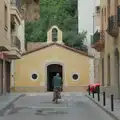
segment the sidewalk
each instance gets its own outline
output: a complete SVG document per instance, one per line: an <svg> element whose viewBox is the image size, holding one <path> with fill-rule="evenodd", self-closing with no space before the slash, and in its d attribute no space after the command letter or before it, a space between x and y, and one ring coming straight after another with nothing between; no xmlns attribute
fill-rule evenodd
<svg viewBox="0 0 120 120"><path fill-rule="evenodd" d="M110 98L106 98L106 106L103 106L103 97L101 93L100 98L100 102L98 101L97 94L95 94L95 98L92 97L92 93L90 96L87 94L85 95L95 103L107 113L116 120L120 120L120 100L114 100L114 110L112 113L111 108L111 99Z"/></svg>
<svg viewBox="0 0 120 120"><path fill-rule="evenodd" d="M3 112L11 105L12 105L12 103L19 99L21 97L25 95L26 94L15 93L11 93L9 94L0 96L0 114L1 116Z"/></svg>

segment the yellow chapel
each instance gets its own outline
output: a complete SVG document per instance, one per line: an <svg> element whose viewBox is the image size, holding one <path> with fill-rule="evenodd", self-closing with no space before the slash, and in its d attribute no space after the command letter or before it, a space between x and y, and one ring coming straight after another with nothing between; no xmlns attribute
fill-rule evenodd
<svg viewBox="0 0 120 120"><path fill-rule="evenodd" d="M41 43L40 42L34 43L28 43L28 49L24 54L23 52L22 58L15 61L15 76L14 74L15 83L14 88L12 87L10 88L16 92L38 92L53 91L52 80L53 76L57 73L59 73L62 78L63 82L62 90L68 92L81 92L85 91L89 83L90 85L90 60L93 59L93 56L88 55L88 53L83 52L67 46L63 43L62 36L62 31L56 26L52 26L47 33L47 42Z"/></svg>

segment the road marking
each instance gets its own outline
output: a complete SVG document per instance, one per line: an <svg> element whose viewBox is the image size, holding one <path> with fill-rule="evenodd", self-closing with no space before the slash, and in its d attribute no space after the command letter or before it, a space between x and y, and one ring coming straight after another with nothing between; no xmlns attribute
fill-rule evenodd
<svg viewBox="0 0 120 120"><path fill-rule="evenodd" d="M46 96L53 95L53 92L44 92L40 93L26 93L27 96ZM85 93L81 93L77 92L79 93L75 92L62 92L61 95L64 96L68 97L71 96L83 96L84 94Z"/></svg>
<svg viewBox="0 0 120 120"><path fill-rule="evenodd" d="M65 106L62 107L60 106L61 107L57 106L56 107L54 106L48 106L50 107L46 106L47 107L43 106L39 107L35 106L16 106L18 107L31 109L64 109L69 107Z"/></svg>
<svg viewBox="0 0 120 120"><path fill-rule="evenodd" d="M30 96L48 96L54 94L49 92L47 93L28 93L25 95Z"/></svg>
<svg viewBox="0 0 120 120"><path fill-rule="evenodd" d="M62 96L68 97L71 96L70 93L62 93Z"/></svg>

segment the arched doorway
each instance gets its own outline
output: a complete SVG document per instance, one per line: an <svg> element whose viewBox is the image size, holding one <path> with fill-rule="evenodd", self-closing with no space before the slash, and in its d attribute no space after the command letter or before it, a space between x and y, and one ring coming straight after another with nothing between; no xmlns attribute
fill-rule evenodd
<svg viewBox="0 0 120 120"><path fill-rule="evenodd" d="M52 85L53 80L52 82L53 76L55 76L57 72L58 73L59 73L62 78L63 76L63 67L61 65L57 64L51 64L47 66L47 91L53 91L53 83Z"/></svg>

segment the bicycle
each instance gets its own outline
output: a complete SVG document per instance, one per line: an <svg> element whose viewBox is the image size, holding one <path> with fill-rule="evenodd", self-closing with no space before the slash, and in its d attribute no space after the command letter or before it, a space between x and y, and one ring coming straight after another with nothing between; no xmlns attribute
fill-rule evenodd
<svg viewBox="0 0 120 120"><path fill-rule="evenodd" d="M58 103L58 99L62 98L60 96L60 88L56 88L55 91L55 103L57 104Z"/></svg>

